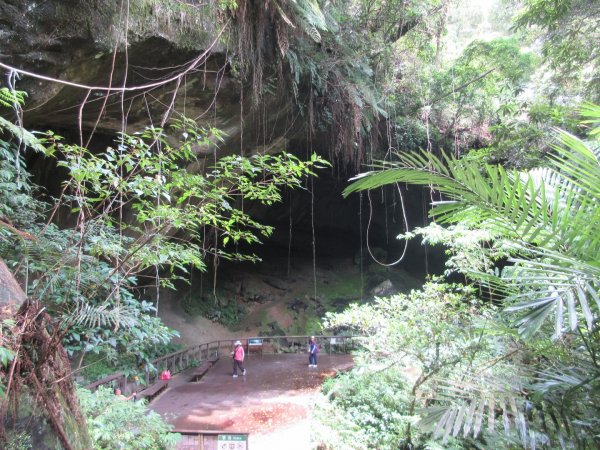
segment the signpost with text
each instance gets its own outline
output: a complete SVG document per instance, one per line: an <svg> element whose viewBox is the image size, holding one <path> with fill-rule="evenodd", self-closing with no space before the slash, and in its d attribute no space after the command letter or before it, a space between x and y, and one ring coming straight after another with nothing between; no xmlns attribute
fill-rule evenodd
<svg viewBox="0 0 600 450"><path fill-rule="evenodd" d="M248 436L241 434L219 434L217 440L218 445L217 446L218 450L248 450L247 442Z"/></svg>

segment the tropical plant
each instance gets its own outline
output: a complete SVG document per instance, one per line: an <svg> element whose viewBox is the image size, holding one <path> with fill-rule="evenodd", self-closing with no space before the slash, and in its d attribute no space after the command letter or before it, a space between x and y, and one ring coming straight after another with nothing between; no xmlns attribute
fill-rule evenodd
<svg viewBox="0 0 600 450"><path fill-rule="evenodd" d="M485 161L492 164L500 164L504 167L525 170L542 165L544 156L552 150L552 144L554 144L555 134L553 130L557 127L576 135L585 134L585 130L582 130L578 121L576 108L541 102L530 104L530 102L508 101L498 109L499 120L489 130L492 136L492 141L489 147L476 151L469 151L469 158L480 157Z"/></svg>
<svg viewBox="0 0 600 450"><path fill-rule="evenodd" d="M29 280L27 288L31 294L45 303L48 310L61 321L65 331L64 341L70 353L103 352L112 360L127 354L135 355L135 366L148 362L154 354L154 349L167 343L176 333L163 326L156 316L157 306L131 295L137 284L137 276L151 267L157 275L156 281L166 286L187 273L190 265L203 270L206 257L257 260L255 256L226 250L241 242L259 243L259 236L269 236L273 228L256 222L241 206L242 200L259 202L268 205L281 200L280 187L298 187L302 177L313 174L312 168L323 167L326 163L315 155L305 163L291 154L254 156L249 158L234 156L222 158L205 174L193 173L182 166L196 161L194 150L198 145L210 145L207 132L184 120L176 123L174 129L184 134L184 142L175 148L161 129L151 129L136 136L124 135L116 149L108 148L105 153L93 153L84 148L63 143L60 137L50 133L46 136L47 154L63 158L57 163L69 173L60 205L70 207L78 217L78 227L61 229L52 223L46 223L46 211L51 206L34 198L35 187L30 184L21 156L8 148L0 148L0 175L6 179L0 197L6 199L0 211L13 225L0 228L0 233L10 237L20 230L33 239L8 239L0 241L0 253L23 279ZM136 212L128 222L120 219L131 211ZM218 140L218 130L211 130L211 137Z"/></svg>
<svg viewBox="0 0 600 450"><path fill-rule="evenodd" d="M49 154L60 153L64 159L58 163L69 172L68 187L73 194L70 205L80 218L93 217L95 221L85 218L85 225L95 237L90 238L90 252L112 262L123 277L152 267L164 270L177 279L177 270L186 273L189 266L204 270L206 255L227 259L257 259L253 256L225 250L227 243L259 243L259 236L268 237L272 232L272 227L260 224L241 208L242 200L259 202L266 205L281 201L280 187L300 187L302 178L314 174L313 168L323 168L328 164L314 153L309 161L303 161L289 153L274 155L260 154L249 157L227 156L220 159L204 174L189 170L184 165L198 163L195 151L198 147L214 145L211 139L220 140L219 130L201 130L188 120L174 122L173 130L182 134L183 140L179 145L172 145L165 129L150 128L136 135L122 135L116 148L109 147L100 155L78 146L62 144L59 137L52 135L48 136ZM124 205L135 214L129 224L115 219L124 213ZM139 236L135 241L123 236L128 232ZM184 232L186 237L171 239L175 234ZM168 277L162 277L163 284L168 284Z"/></svg>
<svg viewBox="0 0 600 450"><path fill-rule="evenodd" d="M571 331L576 329L578 319L574 306L577 299L588 326L592 325L592 308L598 308L598 271L594 266L600 247L600 210L597 206L600 196L600 191L595 181L600 175L600 166L592 144L588 145L571 134L557 130L557 137L564 146L554 146L554 155L550 157L549 167L522 173L506 170L499 166L486 165L482 170L478 163L445 155L438 157L425 151L420 154L398 154L399 163L392 163L393 167L378 173L372 172L362 175L345 191L346 195L357 190L375 188L388 183L405 182L433 187L447 196L446 200L434 202L430 214L439 223L460 223L473 229L488 229L510 240L503 242L513 254L513 266L506 269L502 278L490 278L496 288L501 286L509 291L511 300L531 299L533 303L513 305L512 309L532 307L537 319L530 315L522 318L523 332L534 333L546 318L555 311L559 316L567 305ZM564 331L562 318L556 322L558 335ZM484 274L472 270L469 275L480 279ZM590 106L587 111L597 115L598 109ZM546 282L561 280L558 285ZM527 286L536 288L521 292Z"/></svg>
<svg viewBox="0 0 600 450"><path fill-rule="evenodd" d="M598 102L598 59L600 55L598 46L593 43L600 39L600 5L594 0L526 0L521 3L522 7L515 16L515 28L522 31L526 30L534 35L540 42L542 46L542 52L550 67L555 70L554 82L550 87L553 91L552 96L563 97L567 94L578 96L585 92L586 97Z"/></svg>
<svg viewBox="0 0 600 450"><path fill-rule="evenodd" d="M410 386L398 368L392 367L386 370L372 371L353 371L328 380L323 384L323 393L328 401L319 402L315 412L316 424L313 439L323 447L342 450L376 448L380 449L397 448L404 436L407 423L413 419L407 411L411 399Z"/></svg>
<svg viewBox="0 0 600 450"><path fill-rule="evenodd" d="M461 152L476 145L480 147L489 141L489 127L497 121L500 113L498 106L508 103L522 91L529 79L536 62L533 54L523 50L515 38L500 38L489 41L476 40L470 43L453 63L440 70L435 70L431 75L432 81L430 91L423 94L430 101L422 105L430 109L428 115L433 124L453 145L455 152Z"/></svg>
<svg viewBox="0 0 600 450"><path fill-rule="evenodd" d="M95 449L171 449L175 447L180 438L179 434L171 432L172 426L164 422L159 414L148 409L143 401L127 401L113 393L111 389L101 386L94 393L84 389L78 389L78 396L88 425Z"/></svg>
<svg viewBox="0 0 600 450"><path fill-rule="evenodd" d="M494 310L484 311L467 287L428 282L421 290L388 298L376 298L373 303L352 305L342 313L328 313L324 322L325 327L337 333L342 330L365 336L361 343L365 351L359 355L357 373L334 382L325 392L331 399L334 415L346 414L345 422L352 423L359 436L364 435L365 448L408 448L412 445L422 445L426 440L420 429L414 430L414 424L418 419L423 400L430 398L440 379L456 379L467 369L479 366L479 360L489 361L491 343L498 348L505 346L500 339L482 339ZM373 404L375 397L380 404ZM472 314L479 309L479 315Z"/></svg>
<svg viewBox="0 0 600 450"><path fill-rule="evenodd" d="M586 124L592 126L591 141L586 142L564 131L555 130L557 141L545 167L522 172L491 165L481 166L472 160L444 155L439 157L427 152L416 154L398 154L398 162L385 165L381 171L363 174L345 191L346 195L357 190L370 189L391 183L404 182L433 187L444 195L445 199L434 203L430 214L439 223L455 223L467 230L491 232L489 247L501 248L510 255L507 266L501 271L492 266L460 267L466 275L488 287L495 295L500 296L512 320L526 346L539 335L541 340L564 339L565 354L547 356L547 350L535 356L542 359L530 369L528 389L513 385L513 394L522 391L534 392L500 406L499 400L514 397L493 387L490 381L462 384L442 391L454 391L453 397L473 398L473 393L488 392L478 396L482 401L459 402L449 409L447 403L436 413L437 435L457 435L460 430L468 435L476 410L479 423L487 405L491 429L497 408L502 412L506 429L515 424L523 446L532 446L556 438L562 447L567 439L575 446L596 445L598 437L593 430L600 416L597 406L599 368L597 364L600 347L596 324L600 309L600 260L600 191L597 181L600 177L598 154L598 125L600 121L600 107L586 103L581 110ZM528 421L525 412L535 410L540 415Z"/></svg>

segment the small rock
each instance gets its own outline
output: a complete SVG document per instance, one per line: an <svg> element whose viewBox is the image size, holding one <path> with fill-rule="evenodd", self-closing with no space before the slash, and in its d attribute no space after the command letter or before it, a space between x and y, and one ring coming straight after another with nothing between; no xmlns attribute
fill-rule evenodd
<svg viewBox="0 0 600 450"><path fill-rule="evenodd" d="M301 308L304 312L308 308L307 304L301 300L295 299L294 301L290 302L287 304L288 308L296 312L300 312Z"/></svg>
<svg viewBox="0 0 600 450"><path fill-rule="evenodd" d="M382 282L373 288L370 292L371 296L384 297L389 296L395 294L397 291L392 282L388 279Z"/></svg>

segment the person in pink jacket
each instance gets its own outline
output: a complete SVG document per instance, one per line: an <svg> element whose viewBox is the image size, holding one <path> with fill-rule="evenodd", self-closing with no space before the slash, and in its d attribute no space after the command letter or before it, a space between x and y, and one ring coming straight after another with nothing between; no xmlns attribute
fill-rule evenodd
<svg viewBox="0 0 600 450"><path fill-rule="evenodd" d="M246 370L244 367L243 363L245 356L244 349L240 341L236 341L234 345L234 351L232 352L233 364L233 378L237 377L237 369L240 369L242 375L246 375Z"/></svg>

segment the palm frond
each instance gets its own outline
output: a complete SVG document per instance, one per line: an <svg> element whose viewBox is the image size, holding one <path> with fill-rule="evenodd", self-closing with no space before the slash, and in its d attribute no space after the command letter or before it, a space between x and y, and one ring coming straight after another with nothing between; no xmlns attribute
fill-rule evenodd
<svg viewBox="0 0 600 450"><path fill-rule="evenodd" d="M359 175L344 192L346 196L353 192L400 182L432 187L446 196L447 200L433 203L430 214L438 223L460 223L476 227L482 226L501 233L514 243L512 265L503 271L502 281L489 274L474 274L478 280L489 283L495 289L507 288L509 311L528 311L517 323L525 336L534 333L547 319L554 318L556 336L567 330L576 330L582 316L590 330L600 311L598 256L600 252L600 166L597 156L585 142L565 132L557 131L561 145L556 146L548 168L532 170L528 172L508 171L499 166L487 165L482 168L477 162L444 155L439 157L425 151L415 154L399 154L397 163L382 170Z"/></svg>
<svg viewBox="0 0 600 450"><path fill-rule="evenodd" d="M505 171L502 167L489 165L482 168L476 161L462 160L447 156L441 158L424 151L419 154L401 154L395 168L360 175L344 192L346 196L356 191L376 188L388 184L401 182L432 187L447 196L448 200L433 203L430 215L440 223L452 223L467 221L473 223L492 220L494 225L508 235L518 236L528 242L534 242L538 245L557 244L566 240L571 245L576 242L585 242L600 246L600 237L596 237L597 225L587 220L585 213L590 211L591 205L585 204L576 210L575 218L581 226L578 239L565 226L573 217L573 211L561 206L575 206L574 194L563 188L553 189L547 192L545 183L539 177L545 173L535 172L521 174L516 171Z"/></svg>
<svg viewBox="0 0 600 450"><path fill-rule="evenodd" d="M595 137L600 134L600 106L588 102L584 102L580 107L580 113L582 117L587 118L582 122L585 124L591 124L592 129L589 136Z"/></svg>
<svg viewBox="0 0 600 450"><path fill-rule="evenodd" d="M522 447L534 449L538 447L558 445L562 448L593 448L596 438L594 432L597 414L586 411L597 403L596 387L591 383L599 380L600 372L593 365L582 363L582 367L557 367L539 372L532 387L527 389L519 383L520 377L502 379L474 374L465 374L462 380L435 379L436 386L433 398L427 401L434 404L420 411L422 419L417 424L424 432L431 432L434 438L447 442L450 436L477 437L485 430L488 434L499 433L508 437L514 437ZM564 413L567 401L574 401L578 404L569 410L579 412L570 417ZM527 390L544 395L539 403L533 403ZM567 395L579 389L587 400L581 403L582 396Z"/></svg>
<svg viewBox="0 0 600 450"><path fill-rule="evenodd" d="M600 267L548 249L530 248L521 248L521 254L529 257L511 258L513 265L503 269L502 278L513 286L513 292L507 298L507 303L514 303L505 310L509 312L527 312L516 322L524 336L531 336L547 319L554 318L556 337L568 330L575 331L580 325L582 317L589 331L593 329L600 307L600 287L598 283L600 279Z"/></svg>
<svg viewBox="0 0 600 450"><path fill-rule="evenodd" d="M585 194L595 198L600 198L600 187L596 181L600 175L600 162L597 155L591 149L590 144L575 136L563 130L555 129L555 135L560 145L556 144L552 146L555 153L551 157L555 170L568 180L571 183L579 187L583 190L581 194Z"/></svg>
<svg viewBox="0 0 600 450"><path fill-rule="evenodd" d="M458 380L436 379L437 385L434 400L435 406L426 408L421 411L423 417L418 424L424 431L432 431L434 439L442 439L445 443L450 436L457 437L460 433L464 437L471 436L476 439L485 427L490 432L498 431L496 427L497 418L501 416L504 433L508 433L512 430L517 432L526 448L529 444L529 433L523 410L522 386L505 382L485 377L484 381L473 378Z"/></svg>

